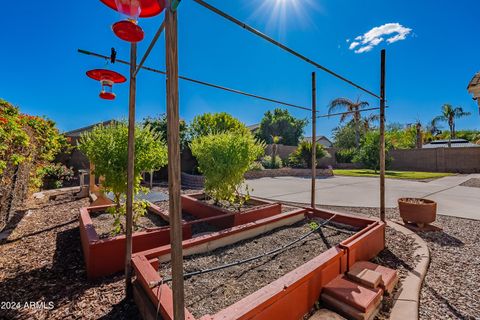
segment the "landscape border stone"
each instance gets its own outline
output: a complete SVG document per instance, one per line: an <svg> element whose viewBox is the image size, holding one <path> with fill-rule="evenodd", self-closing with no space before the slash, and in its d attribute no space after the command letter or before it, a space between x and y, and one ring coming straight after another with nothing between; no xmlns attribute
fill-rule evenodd
<svg viewBox="0 0 480 320"><path fill-rule="evenodd" d="M401 286L398 291L393 300L393 306L391 310L390 317L391 320L400 320L409 319L414 320L419 318L419 304L421 288L429 266L430 260L430 253L426 242L413 231L393 221L387 221L388 226L405 235L413 238L418 247L414 252L414 257L419 257L419 260L413 270L409 270L405 279L401 282Z"/></svg>

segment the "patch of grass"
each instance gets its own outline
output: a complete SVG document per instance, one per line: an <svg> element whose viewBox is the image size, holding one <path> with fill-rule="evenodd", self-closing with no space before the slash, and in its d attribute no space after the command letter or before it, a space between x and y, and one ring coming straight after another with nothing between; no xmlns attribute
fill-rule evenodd
<svg viewBox="0 0 480 320"><path fill-rule="evenodd" d="M404 171L386 171L386 178L403 179L423 180L424 179L435 179L447 176L454 175L451 173L425 172ZM374 170L368 169L333 169L334 175L344 176L365 177L375 177L379 176L379 173L375 173Z"/></svg>

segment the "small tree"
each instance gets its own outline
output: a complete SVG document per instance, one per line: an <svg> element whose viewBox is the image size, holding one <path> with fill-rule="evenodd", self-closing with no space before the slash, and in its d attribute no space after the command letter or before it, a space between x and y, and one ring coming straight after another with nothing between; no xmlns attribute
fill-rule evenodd
<svg viewBox="0 0 480 320"><path fill-rule="evenodd" d="M93 130L82 135L79 144L79 149L86 154L89 159L95 166L94 170L95 174L104 178L102 185L105 191L113 193L115 206L111 208L109 212L113 215L115 220L113 233L120 233L123 228L121 221L121 217L125 215L125 207L122 203L127 190L128 134L128 126L124 121L106 126L97 126ZM150 127L136 125L135 132L134 189L134 195L140 191L141 173L145 171L154 170L158 170L167 163L167 149L159 134L152 131ZM134 225L138 218L145 214L145 204L137 201L134 205Z"/></svg>
<svg viewBox="0 0 480 320"><path fill-rule="evenodd" d="M202 115L195 116L190 126L190 131L192 139L198 138L198 137L227 132L234 132L240 134L245 134L250 133L247 127L240 121L229 114L224 112L219 113L206 113Z"/></svg>
<svg viewBox="0 0 480 320"><path fill-rule="evenodd" d="M287 109L276 108L273 112L267 111L261 121L260 126L256 135L258 138L269 144L273 143L273 137L278 136L282 136L282 142L284 145L297 146L303 135L303 131L308 122L306 119L298 119L292 116Z"/></svg>
<svg viewBox="0 0 480 320"><path fill-rule="evenodd" d="M380 166L380 136L379 131L371 131L366 134L363 140L360 148L354 158L354 162L361 163L365 165L368 168L375 170L375 174L379 170ZM388 154L392 148L392 144L387 135L385 138L385 151L386 155L385 159L387 168L391 162L392 158Z"/></svg>
<svg viewBox="0 0 480 320"><path fill-rule="evenodd" d="M199 166L199 170L205 177L205 193L213 199L218 204L223 201L227 201L231 205L237 205L239 209L248 199L248 188L246 196L242 196L239 189L244 181L244 175L249 169L255 160L264 153L264 145L256 140L250 133L241 135L230 132L225 132L218 134L212 134L194 139L190 145L193 155L197 158Z"/></svg>
<svg viewBox="0 0 480 320"><path fill-rule="evenodd" d="M151 128L155 133L159 134L162 141L167 141L167 118L165 113L156 117L146 117L143 121L143 125ZM182 149L186 147L190 141L188 126L184 120L180 120L180 141Z"/></svg>
<svg viewBox="0 0 480 320"><path fill-rule="evenodd" d="M289 165L293 167L310 168L312 167L312 142L306 141L301 141L297 149L289 156ZM316 143L316 159L317 163L322 158L330 155L324 148L322 144Z"/></svg>

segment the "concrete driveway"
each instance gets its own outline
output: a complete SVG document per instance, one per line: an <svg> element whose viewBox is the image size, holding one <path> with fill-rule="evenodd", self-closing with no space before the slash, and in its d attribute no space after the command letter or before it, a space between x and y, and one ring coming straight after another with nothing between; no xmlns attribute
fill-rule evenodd
<svg viewBox="0 0 480 320"><path fill-rule="evenodd" d="M480 188L458 186L471 178L480 178L480 174L472 174L470 175L460 175L441 178L430 182L423 182L394 179L386 179L386 206L392 208L397 206L397 199L403 197L422 197L437 201L438 205L438 214L480 220ZM316 190L316 203L320 205L368 207L379 207L379 179L374 177L354 177L336 176L334 177L317 179ZM247 184L252 188L251 195L279 200L306 203L310 203L310 190L311 180L307 178L287 177L278 177L276 178L264 178L248 180Z"/></svg>

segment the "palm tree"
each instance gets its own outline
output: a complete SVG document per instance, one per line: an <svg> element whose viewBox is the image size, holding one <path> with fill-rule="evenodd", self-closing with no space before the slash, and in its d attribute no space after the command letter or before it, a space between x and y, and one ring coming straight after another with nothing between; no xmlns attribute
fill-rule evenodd
<svg viewBox="0 0 480 320"><path fill-rule="evenodd" d="M373 128L373 123L379 121L380 116L377 114L371 114L367 116L361 118L361 120L363 123L365 129L365 133L366 132Z"/></svg>
<svg viewBox="0 0 480 320"><path fill-rule="evenodd" d="M468 112L464 112L462 108L461 107L457 107L453 108L452 105L448 104L444 104L442 107L442 114L438 116L433 119L433 123L442 122L447 122L449 126L450 130L450 135L449 139L448 146L451 147L451 139L454 139L456 134L455 127L455 119L457 119L466 116L468 116L472 113Z"/></svg>
<svg viewBox="0 0 480 320"><path fill-rule="evenodd" d="M340 123L351 117L353 119L355 126L355 144L358 150L360 143L360 128L359 128L361 116L360 114L360 110L370 105L365 101L361 101L360 102L358 98L355 102L347 98L338 98L334 100L329 104L328 115L339 111L342 112L350 112L342 114L340 118Z"/></svg>

